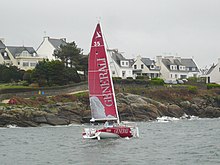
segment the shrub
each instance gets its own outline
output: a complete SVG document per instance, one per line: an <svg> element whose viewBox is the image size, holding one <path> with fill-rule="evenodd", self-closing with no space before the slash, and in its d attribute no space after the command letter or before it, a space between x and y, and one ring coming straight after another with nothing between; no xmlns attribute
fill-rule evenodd
<svg viewBox="0 0 220 165"><path fill-rule="evenodd" d="M195 86L191 86L191 85L187 87L188 91L193 94L199 93L198 92L198 88Z"/></svg>
<svg viewBox="0 0 220 165"><path fill-rule="evenodd" d="M113 81L123 79L120 77L112 77Z"/></svg>
<svg viewBox="0 0 220 165"><path fill-rule="evenodd" d="M144 76L137 76L136 79L144 79Z"/></svg>
<svg viewBox="0 0 220 165"><path fill-rule="evenodd" d="M133 81L133 77L127 77L127 79L132 79Z"/></svg>
<svg viewBox="0 0 220 165"><path fill-rule="evenodd" d="M153 85L164 85L164 80L159 78L153 78L150 80L150 84Z"/></svg>
<svg viewBox="0 0 220 165"><path fill-rule="evenodd" d="M218 84L207 84L207 89L220 88L220 85Z"/></svg>

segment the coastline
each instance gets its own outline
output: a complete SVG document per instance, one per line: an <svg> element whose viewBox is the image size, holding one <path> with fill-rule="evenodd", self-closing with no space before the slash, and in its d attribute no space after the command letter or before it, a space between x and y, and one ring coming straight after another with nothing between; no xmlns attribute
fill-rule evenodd
<svg viewBox="0 0 220 165"><path fill-rule="evenodd" d="M81 93L63 94L49 97L43 96L27 99L19 97L12 97L16 100L16 104L1 104L0 109L0 127L7 127L7 125L15 125L19 127L36 127L44 125L53 125L51 126L62 125L77 124L88 123L91 117L90 112L88 94L85 90ZM126 93L117 92L116 98L121 121L152 121L157 120L158 117L166 116L171 117L180 118L185 115L192 116L196 116L200 118L220 118L220 105L218 99L219 95L208 95L206 94L202 96L198 94L194 94L190 96L188 100L180 99L180 97L176 100L172 99L167 93L165 97L168 97L161 100L156 99L151 96L148 97L136 94ZM161 89L155 89L156 92L161 92Z"/></svg>

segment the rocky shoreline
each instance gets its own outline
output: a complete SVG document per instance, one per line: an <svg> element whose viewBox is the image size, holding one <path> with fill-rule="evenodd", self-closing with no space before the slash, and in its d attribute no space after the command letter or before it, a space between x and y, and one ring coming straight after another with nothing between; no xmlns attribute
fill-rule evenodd
<svg viewBox="0 0 220 165"><path fill-rule="evenodd" d="M35 127L45 125L66 125L74 123L79 124L83 123L87 123L91 117L90 114L88 98L88 94L82 97L76 97L73 95L62 95L61 99L58 96L54 102L49 99L44 97L40 97L34 100L19 98L20 97L13 98L16 100L16 104L10 105L0 105L0 127L5 127L8 125L15 125L21 127ZM220 107L219 100L212 99L208 98L194 97L190 100L184 101L180 101L176 103L166 103L157 101L151 98L133 94L127 93L118 93L116 96L117 100L118 108L121 120L136 121L150 121L155 120L159 117L166 116L179 118L186 114L190 116L197 116L201 118L220 118ZM62 100L66 100L65 102Z"/></svg>

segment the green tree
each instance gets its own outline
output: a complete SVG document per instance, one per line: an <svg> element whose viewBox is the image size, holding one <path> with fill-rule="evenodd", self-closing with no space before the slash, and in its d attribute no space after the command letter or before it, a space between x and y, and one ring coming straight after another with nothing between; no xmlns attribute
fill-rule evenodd
<svg viewBox="0 0 220 165"><path fill-rule="evenodd" d="M16 82L20 80L22 80L22 79L24 72L24 71L19 69L15 66L9 66L9 67L5 65L0 65L0 82L8 83L11 82L15 81Z"/></svg>
<svg viewBox="0 0 220 165"><path fill-rule="evenodd" d="M79 61L82 55L82 51L83 51L82 49L77 47L76 43L74 41L70 43L68 43L65 45L61 45L60 48L55 50L53 55L62 61L65 65L65 66L74 67L77 69L79 64Z"/></svg>
<svg viewBox="0 0 220 165"><path fill-rule="evenodd" d="M63 85L67 84L71 82L80 82L80 79L78 74L75 68L66 68L62 61L57 60L47 61L49 60L45 60L40 62L39 62L33 71L32 75L31 76L34 82L36 82L40 85L38 86L46 86L59 85Z"/></svg>

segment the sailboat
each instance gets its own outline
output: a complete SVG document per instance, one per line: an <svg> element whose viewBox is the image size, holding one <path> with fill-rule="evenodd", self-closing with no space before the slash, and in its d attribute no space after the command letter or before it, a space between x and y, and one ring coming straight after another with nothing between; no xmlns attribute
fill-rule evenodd
<svg viewBox="0 0 220 165"><path fill-rule="evenodd" d="M110 69L109 65L109 61L101 28L100 23L98 23L95 30L93 37L89 56L88 69L88 77L89 97L91 112L92 117L90 121L94 123L95 122L105 122L101 129L94 126L89 128L84 128L83 134L83 138L88 139L92 139L113 138L117 138L121 137L124 138L139 137L139 133L138 128L135 123L121 123L119 117L116 101L112 78Z"/></svg>

